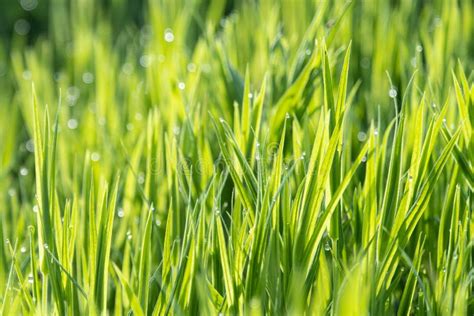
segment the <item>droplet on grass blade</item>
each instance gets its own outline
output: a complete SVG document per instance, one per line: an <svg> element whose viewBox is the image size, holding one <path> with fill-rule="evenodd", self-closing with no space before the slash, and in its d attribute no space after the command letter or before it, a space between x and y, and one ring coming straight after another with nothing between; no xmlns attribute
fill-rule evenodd
<svg viewBox="0 0 474 316"><path fill-rule="evenodd" d="M397 90L393 87L391 87L389 91L389 94L390 98L396 98L397 96Z"/></svg>
<svg viewBox="0 0 474 316"><path fill-rule="evenodd" d="M180 90L184 90L186 85L185 84L184 82L180 82L178 83L178 87Z"/></svg>
<svg viewBox="0 0 474 316"><path fill-rule="evenodd" d="M96 152L93 152L91 155L91 160L96 162L97 161L101 160L100 159L100 154Z"/></svg>
<svg viewBox="0 0 474 316"><path fill-rule="evenodd" d="M27 70L24 70L22 74L22 76L24 80L28 80L28 81L32 79L32 75L31 71Z"/></svg>
<svg viewBox="0 0 474 316"><path fill-rule="evenodd" d="M77 128L78 126L78 121L76 119L72 118L68 120L67 125L69 129L73 130Z"/></svg>
<svg viewBox="0 0 474 316"><path fill-rule="evenodd" d="M27 20L23 19L19 19L15 22L14 27L14 29L17 34L23 36L28 34L30 30L30 24Z"/></svg>
<svg viewBox="0 0 474 316"><path fill-rule="evenodd" d="M364 142L366 140L367 136L365 132L361 131L360 131L357 136L357 137L360 142Z"/></svg>
<svg viewBox="0 0 474 316"><path fill-rule="evenodd" d="M165 29L164 36L164 40L169 43L173 42L175 37L174 36L173 32L170 28L166 28L168 29Z"/></svg>
<svg viewBox="0 0 474 316"><path fill-rule="evenodd" d="M192 73L196 71L196 65L193 63L189 63L187 66L187 71Z"/></svg>
<svg viewBox="0 0 474 316"><path fill-rule="evenodd" d="M20 170L20 174L21 176L25 176L28 175L28 169L26 167L22 167Z"/></svg>
<svg viewBox="0 0 474 316"><path fill-rule="evenodd" d="M85 84L89 84L93 83L94 79L94 75L90 72L84 72L82 76L82 80Z"/></svg>

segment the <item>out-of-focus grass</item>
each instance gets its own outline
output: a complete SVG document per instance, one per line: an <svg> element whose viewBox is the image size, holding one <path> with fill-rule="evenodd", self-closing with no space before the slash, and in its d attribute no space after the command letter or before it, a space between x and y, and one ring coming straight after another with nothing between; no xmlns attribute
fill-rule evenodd
<svg viewBox="0 0 474 316"><path fill-rule="evenodd" d="M473 146L474 96L473 74L474 25L472 1L306 1L149 1L141 12L124 0L98 4L92 0L39 2L38 9L47 10L47 31L27 30L15 23L12 35L0 38L0 298L0 314L163 314L299 314L374 315L389 314L464 315L473 313Z"/></svg>

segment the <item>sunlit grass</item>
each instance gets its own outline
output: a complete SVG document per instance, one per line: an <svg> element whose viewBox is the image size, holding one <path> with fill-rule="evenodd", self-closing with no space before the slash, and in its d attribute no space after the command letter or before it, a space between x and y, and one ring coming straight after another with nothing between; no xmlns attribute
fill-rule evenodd
<svg viewBox="0 0 474 316"><path fill-rule="evenodd" d="M49 31L28 46L21 34L0 40L0 59L4 56L6 71L1 73L0 106L0 315L34 314L187 315L259 315L263 314L316 315L471 315L473 311L473 191L474 187L472 125L474 118L474 22L472 1L434 1L429 3L406 1L305 1L150 1L144 9L145 24L138 27L133 17L125 14L126 1L112 1L107 10L93 1L60 1L50 1Z"/></svg>

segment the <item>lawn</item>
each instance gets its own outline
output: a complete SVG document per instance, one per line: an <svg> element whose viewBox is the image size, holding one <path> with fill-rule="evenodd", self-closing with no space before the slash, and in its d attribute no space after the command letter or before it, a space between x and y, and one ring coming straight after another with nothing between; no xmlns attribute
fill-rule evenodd
<svg viewBox="0 0 474 316"><path fill-rule="evenodd" d="M0 5L0 126L0 315L469 315L474 315L474 142L472 138L474 119L474 2L470 0L357 0L349 1L289 0L101 0L4 0Z"/></svg>

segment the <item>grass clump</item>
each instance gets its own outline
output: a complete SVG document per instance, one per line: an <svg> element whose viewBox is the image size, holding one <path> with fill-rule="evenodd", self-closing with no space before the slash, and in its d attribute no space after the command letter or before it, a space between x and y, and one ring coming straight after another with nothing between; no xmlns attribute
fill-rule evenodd
<svg viewBox="0 0 474 316"><path fill-rule="evenodd" d="M105 3L60 0L43 3L37 10L49 11L46 31L27 37L17 24L14 35L1 37L0 98L0 314L89 314L180 315L197 314L418 315L464 315L473 313L473 141L474 101L473 66L474 30L472 1L355 1L351 2L307 1L152 1L131 5L121 0Z"/></svg>

